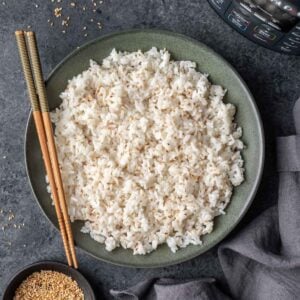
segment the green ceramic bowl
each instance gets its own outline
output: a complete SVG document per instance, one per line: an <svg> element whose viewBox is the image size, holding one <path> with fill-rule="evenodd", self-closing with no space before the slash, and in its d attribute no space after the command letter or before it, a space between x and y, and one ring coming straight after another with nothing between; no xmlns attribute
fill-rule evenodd
<svg viewBox="0 0 300 300"><path fill-rule="evenodd" d="M65 88L69 79L88 68L90 58L100 63L104 57L108 56L112 49L131 51L142 50L147 50L154 46L160 48L165 48L169 50L174 60L190 60L196 62L199 71L210 74L209 78L213 83L220 84L228 90L226 100L237 106L236 120L243 129L243 140L247 147L242 153L245 161L246 179L244 183L234 190L234 194L224 216L217 217L215 221L215 227L212 233L203 237L203 246L189 246L173 254L166 245L160 246L156 251L144 256L133 255L131 251L120 248L108 253L102 244L96 243L89 235L79 232L83 222L76 222L72 224L76 245L95 257L108 262L124 266L139 267L159 267L179 263L195 257L211 248L222 240L238 223L249 207L256 193L262 173L264 157L264 141L262 125L258 111L253 98L245 83L233 68L221 57L205 45L185 36L171 32L156 30L136 30L112 34L99 38L84 45L65 58L52 72L47 81L46 87L51 110L55 108L61 104L59 95ZM26 131L25 154L28 176L36 199L50 221L57 227L57 223L54 208L51 204L51 200L46 190L45 174L40 150L33 120L30 114Z"/></svg>

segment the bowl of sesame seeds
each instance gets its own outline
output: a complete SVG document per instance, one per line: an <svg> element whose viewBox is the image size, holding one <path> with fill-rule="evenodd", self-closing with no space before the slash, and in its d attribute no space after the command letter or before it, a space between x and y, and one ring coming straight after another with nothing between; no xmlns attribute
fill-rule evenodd
<svg viewBox="0 0 300 300"><path fill-rule="evenodd" d="M42 261L27 266L17 272L9 282L3 296L3 300L27 300L31 299L40 300L57 300L61 299L84 300L95 300L96 298L91 286L82 274L78 271L62 263L49 261Z"/></svg>

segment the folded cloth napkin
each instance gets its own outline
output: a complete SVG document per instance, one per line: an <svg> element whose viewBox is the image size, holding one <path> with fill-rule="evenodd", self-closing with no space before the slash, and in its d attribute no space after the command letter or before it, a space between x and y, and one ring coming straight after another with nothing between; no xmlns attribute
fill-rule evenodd
<svg viewBox="0 0 300 300"><path fill-rule="evenodd" d="M218 255L231 295L227 296L218 288L214 279L202 279L191 281L180 281L172 279L152 279L144 281L129 289L122 291L110 291L116 299L140 300L175 300L179 299L200 300L238 299L245 300L293 300L300 299L300 98L296 103L294 109L294 118L296 130L296 135L285 137L278 137L277 142L277 155L279 178L278 206L272 207L266 211L232 239L221 244L218 250Z"/></svg>

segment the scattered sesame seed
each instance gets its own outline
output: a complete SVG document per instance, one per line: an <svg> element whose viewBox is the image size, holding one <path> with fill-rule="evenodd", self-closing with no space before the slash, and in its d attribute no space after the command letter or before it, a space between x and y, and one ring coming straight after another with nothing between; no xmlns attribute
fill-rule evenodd
<svg viewBox="0 0 300 300"><path fill-rule="evenodd" d="M26 246L26 244L23 244L24 249Z"/></svg>
<svg viewBox="0 0 300 300"><path fill-rule="evenodd" d="M68 25L68 19L66 19L62 21L62 26L64 26L68 27L69 23Z"/></svg>
<svg viewBox="0 0 300 300"><path fill-rule="evenodd" d="M15 215L14 217L14 214L10 213L8 216L8 220L10 221L14 219Z"/></svg>
<svg viewBox="0 0 300 300"><path fill-rule="evenodd" d="M87 11L95 13L98 12L97 5L98 4L103 4L104 1L91 0L92 6L87 4L88 3L80 3L74 0L72 2L72 0L66 5L70 5L72 8L77 7L82 9L82 11ZM54 16L57 18L62 17L62 15L64 18L61 22L62 29L64 29L69 26L69 24L70 16L65 17L65 16L63 16L63 9L62 7L55 7L53 13L54 11ZM49 18L47 21L52 28L55 25L53 21ZM60 4L64 1L60 0L51 0L52 3L60 3ZM102 30L102 25L99 21L97 24L98 29ZM90 18L90 23L93 23L97 21L93 19L95 18ZM88 30L88 26L84 26L82 30L84 31ZM66 30L65 30L60 31L64 34L65 32L66 34ZM86 35L83 36L87 36L87 33Z"/></svg>
<svg viewBox="0 0 300 300"><path fill-rule="evenodd" d="M3 159L6 159L6 156L3 156Z"/></svg>
<svg viewBox="0 0 300 300"><path fill-rule="evenodd" d="M4 2L2 2L2 5L6 5L6 3Z"/></svg>
<svg viewBox="0 0 300 300"><path fill-rule="evenodd" d="M30 29L31 27L31 25L28 25L27 28Z"/></svg>
<svg viewBox="0 0 300 300"><path fill-rule="evenodd" d="M54 14L57 18L60 17L61 17L62 13L62 8L60 7L58 7L54 9Z"/></svg>
<svg viewBox="0 0 300 300"><path fill-rule="evenodd" d="M86 37L89 35L86 33L83 35Z"/></svg>
<svg viewBox="0 0 300 300"><path fill-rule="evenodd" d="M38 8L40 6L37 4L35 4L35 7Z"/></svg>

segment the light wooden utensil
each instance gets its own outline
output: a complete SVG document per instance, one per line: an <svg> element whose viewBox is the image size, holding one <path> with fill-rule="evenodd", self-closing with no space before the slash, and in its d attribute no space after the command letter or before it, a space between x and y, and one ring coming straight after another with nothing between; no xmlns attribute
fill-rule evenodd
<svg viewBox="0 0 300 300"><path fill-rule="evenodd" d="M52 196L54 203L59 226L67 259L69 265L78 268L78 263L75 251L73 235L67 209L63 186L57 155L53 133L52 124L50 118L45 86L43 79L41 66L35 36L33 32L26 32L27 42L26 44L25 35L23 31L16 31L15 33L24 74L31 103L34 120L46 170L49 181Z"/></svg>

